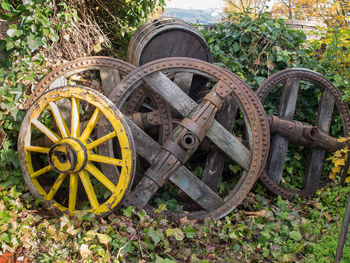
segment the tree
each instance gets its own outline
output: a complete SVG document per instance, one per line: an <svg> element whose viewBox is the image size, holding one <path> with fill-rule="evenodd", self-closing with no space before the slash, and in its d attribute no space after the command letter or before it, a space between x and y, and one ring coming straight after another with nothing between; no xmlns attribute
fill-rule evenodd
<svg viewBox="0 0 350 263"><path fill-rule="evenodd" d="M290 19L309 20L314 20L326 23L330 27L337 26L344 27L348 27L350 22L350 0L279 0L274 4L271 12L276 16Z"/></svg>
<svg viewBox="0 0 350 263"><path fill-rule="evenodd" d="M266 5L269 0L225 0L226 4L225 11L226 13L233 12L247 14L260 14L266 11L267 6Z"/></svg>

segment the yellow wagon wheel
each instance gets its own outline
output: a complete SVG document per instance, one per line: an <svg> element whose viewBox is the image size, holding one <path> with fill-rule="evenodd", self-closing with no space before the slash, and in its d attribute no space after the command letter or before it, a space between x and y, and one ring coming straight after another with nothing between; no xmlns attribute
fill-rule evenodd
<svg viewBox="0 0 350 263"><path fill-rule="evenodd" d="M88 212L103 216L113 211L126 195L131 185L134 176L135 152L131 133L123 116L115 106L105 97L96 91L91 89L75 86L67 86L48 91L34 102L27 112L21 126L18 141L18 150L20 165L25 182L32 194L37 198L41 197L58 208L66 214L73 215L79 211ZM112 158L99 154L98 148L105 143L109 143L112 139L118 142L118 154ZM57 105L58 101L64 99L69 99L71 103L71 123L66 123ZM107 120L112 127L105 136L98 138L96 130L101 119ZM101 164L113 165L118 167L119 174L112 179L111 175L104 175L101 169Z"/></svg>

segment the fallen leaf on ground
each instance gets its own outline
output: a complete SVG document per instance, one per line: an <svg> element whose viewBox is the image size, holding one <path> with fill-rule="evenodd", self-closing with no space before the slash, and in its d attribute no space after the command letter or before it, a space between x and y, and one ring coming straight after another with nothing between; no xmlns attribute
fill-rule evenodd
<svg viewBox="0 0 350 263"><path fill-rule="evenodd" d="M266 213L266 210L261 210L259 211L243 211L244 214L254 218L261 216L261 217L265 217Z"/></svg>

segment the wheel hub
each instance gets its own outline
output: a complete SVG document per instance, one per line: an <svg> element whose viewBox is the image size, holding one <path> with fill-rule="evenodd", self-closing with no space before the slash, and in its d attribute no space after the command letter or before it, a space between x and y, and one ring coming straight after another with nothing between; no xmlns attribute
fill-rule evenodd
<svg viewBox="0 0 350 263"><path fill-rule="evenodd" d="M49 163L54 170L59 173L75 172L79 172L84 168L86 164L88 159L87 154L87 150L82 142L75 138L65 138L56 144L52 146L49 152Z"/></svg>

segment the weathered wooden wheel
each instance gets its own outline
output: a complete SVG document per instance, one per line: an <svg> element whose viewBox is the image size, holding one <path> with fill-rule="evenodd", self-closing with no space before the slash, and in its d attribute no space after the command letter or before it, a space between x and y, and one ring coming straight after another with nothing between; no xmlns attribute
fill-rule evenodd
<svg viewBox="0 0 350 263"><path fill-rule="evenodd" d="M138 154L148 161L150 165L144 176L127 197L126 204L132 204L139 208L147 208L156 206L151 199L161 187L166 185L169 181L181 191L180 198L184 196L192 200L192 209L182 212L174 212L170 214L175 217L201 218L210 217L217 219L223 217L235 208L246 196L262 170L266 159L269 145L269 129L264 110L253 92L242 80L230 72L211 64L196 59L184 58L166 58L149 63L137 69L123 80L111 93L110 98L117 107L122 109L129 96L141 85L147 85L149 89L159 95L176 111L184 117L172 132L163 145L158 144L130 120L128 122L133 134ZM231 181L226 192L221 195L192 173L186 165L193 154L202 145L206 136L212 143L208 143L233 161L232 165L237 165L242 172L230 176ZM198 74L209 79L214 86L199 104L186 95L178 86L167 77L168 73L187 72ZM246 133L241 135L246 142L245 146L237 138L214 119L217 111L226 100L233 100L242 116L241 120L245 125ZM100 123L103 129L108 129L108 124Z"/></svg>
<svg viewBox="0 0 350 263"><path fill-rule="evenodd" d="M65 63L48 74L37 84L32 94L24 106L25 110L41 95L47 90L73 83L73 84L93 87L107 96L124 77L136 68L129 63L115 58L100 56L89 57L81 58ZM133 114L132 118L135 120L138 125L144 129L152 129L152 131L160 142L164 141L165 137L169 135L172 128L171 114L166 103L161 99L155 96L142 87L136 90L127 103L127 111L123 114ZM57 103L64 119L70 121L70 102L63 100ZM102 165L104 174L118 174L118 168L108 165ZM105 152L100 153L105 155Z"/></svg>
<svg viewBox="0 0 350 263"><path fill-rule="evenodd" d="M350 120L350 115L347 105L342 101L340 93L334 85L320 74L307 69L296 68L284 70L269 77L255 92L264 105L267 112L269 104L268 98L274 99L277 95L273 92L281 92L281 98L277 102L279 106L278 112L268 116L270 124L271 138L271 145L268 159L265 171L260 178L266 187L275 194L287 199L293 198L296 194L300 196L307 196L312 194L319 188L325 153L335 151L341 146L334 137L329 135L331 124L335 119L335 113L339 116L336 125L342 123L343 128L342 136L349 136ZM294 174L292 179L300 183L300 188L292 188L287 176L283 171L285 159L287 155L288 147L295 145L300 153L302 148L309 150L306 165L306 173L303 173L301 178ZM311 101L318 97L320 96L318 100L317 113L309 112L314 119L311 124L302 114L308 114L303 111L302 102L308 103L306 110L312 109ZM309 99L303 99L302 94L309 96Z"/></svg>
<svg viewBox="0 0 350 263"><path fill-rule="evenodd" d="M42 95L46 91L60 86L64 86L68 84L82 85L86 86L88 81L94 82L89 84L94 86L102 91L107 97L112 90L120 81L123 78L136 68L129 63L115 58L99 56L95 56L93 57L89 57L81 58L65 63L52 71L39 81L30 97L26 102L23 109L28 109L36 99ZM86 79L85 74L89 74ZM73 82L75 83L68 83Z"/></svg>
<svg viewBox="0 0 350 263"><path fill-rule="evenodd" d="M88 86L93 85L98 91L102 91L107 97L117 84L136 67L129 63L115 58L99 56L92 57L80 58L62 65L49 73L37 84L33 93L25 104L24 108L26 109L40 96L47 90L66 85L71 81L78 85ZM127 110L126 114L134 113L134 118L139 124L145 127L155 126L159 126L159 141L162 141L169 134L172 129L172 122L168 120L171 116L166 104L160 99L141 87L133 94L128 102ZM58 105L63 112L68 104L68 116L70 107L69 103L61 103L64 105ZM147 122L152 116L155 121ZM142 123L140 110L142 113L143 121Z"/></svg>
<svg viewBox="0 0 350 263"><path fill-rule="evenodd" d="M20 166L25 182L32 194L37 198L43 198L47 203L52 204L67 214L73 215L80 211L94 213L101 216L112 212L123 199L128 191L133 181L135 161L135 152L131 133L122 114L118 110L108 99L96 91L91 89L75 86L67 86L51 90L39 97L28 110L21 126L18 141L18 150ZM120 151L113 158L98 154L98 146L112 139L118 143ZM69 123L65 121L57 105L61 99L67 99L71 101L71 119ZM119 173L116 181L110 180L109 175L103 174L100 168L102 164L118 167ZM101 138L96 136L97 125L101 119L110 124L110 132ZM84 187L78 187L80 181ZM84 125L83 120L87 120Z"/></svg>

